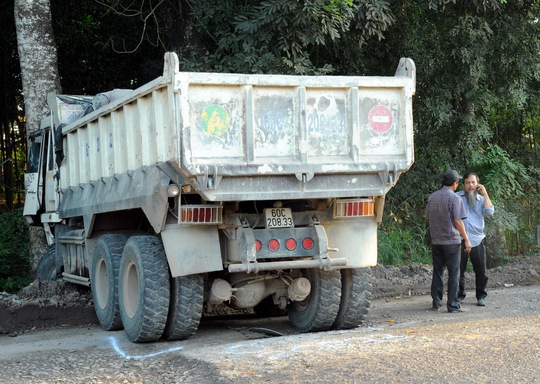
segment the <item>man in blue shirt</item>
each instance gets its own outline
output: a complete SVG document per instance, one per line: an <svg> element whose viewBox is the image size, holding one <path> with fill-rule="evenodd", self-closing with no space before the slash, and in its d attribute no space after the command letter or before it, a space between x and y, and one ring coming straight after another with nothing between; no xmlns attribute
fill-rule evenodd
<svg viewBox="0 0 540 384"><path fill-rule="evenodd" d="M484 229L485 225L484 218L493 216L494 212L494 207L484 186L480 184L478 176L474 173L470 172L465 175L463 179L464 190L457 193L461 198L464 204L467 214L467 218L464 222L466 230L472 246L471 253L461 252L461 260L458 300L463 301L466 295L465 288L465 272L468 260L470 258L475 274L477 306L485 306L485 299L487 295L486 289L488 278L486 275L486 259L485 238Z"/></svg>
<svg viewBox="0 0 540 384"><path fill-rule="evenodd" d="M432 247L433 274L431 288L432 308L437 311L442 305L444 287L443 276L445 266L448 271L447 298L447 306L448 312L463 312L458 297L458 289L460 269L460 252L462 237L464 241L465 252L470 252L471 246L463 221L467 217L463 202L455 193L459 181L462 177L454 170L448 170L443 173L442 188L430 195L426 207L425 216L429 223Z"/></svg>

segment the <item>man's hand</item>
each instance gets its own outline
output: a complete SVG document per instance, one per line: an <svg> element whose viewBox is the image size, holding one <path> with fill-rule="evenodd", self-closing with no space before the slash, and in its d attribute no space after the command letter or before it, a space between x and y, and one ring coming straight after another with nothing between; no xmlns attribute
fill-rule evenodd
<svg viewBox="0 0 540 384"><path fill-rule="evenodd" d="M484 186L484 185L479 184L477 187L477 191L480 195L485 196L486 194L486 190Z"/></svg>
<svg viewBox="0 0 540 384"><path fill-rule="evenodd" d="M467 239L467 240L464 241L464 250L466 253L470 253L472 248L472 246L470 242L471 241Z"/></svg>

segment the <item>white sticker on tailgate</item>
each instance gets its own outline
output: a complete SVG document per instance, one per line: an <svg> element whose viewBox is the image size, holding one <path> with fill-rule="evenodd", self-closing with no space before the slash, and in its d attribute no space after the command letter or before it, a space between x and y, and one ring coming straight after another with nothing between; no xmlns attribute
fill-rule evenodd
<svg viewBox="0 0 540 384"><path fill-rule="evenodd" d="M268 208L264 210L265 218L266 228L284 228L293 227L294 225L293 223L292 212L290 208Z"/></svg>

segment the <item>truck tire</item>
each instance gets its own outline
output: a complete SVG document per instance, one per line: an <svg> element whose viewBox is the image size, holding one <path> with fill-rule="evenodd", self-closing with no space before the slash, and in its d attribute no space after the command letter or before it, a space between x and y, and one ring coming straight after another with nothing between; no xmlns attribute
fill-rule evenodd
<svg viewBox="0 0 540 384"><path fill-rule="evenodd" d="M333 324L339 309L341 290L341 283L339 271L325 271L318 269L308 269L303 271L303 276L307 278L311 284L311 292L305 300L301 301L294 301L289 305L288 310L289 319L292 325L300 332L308 332L328 330Z"/></svg>
<svg viewBox="0 0 540 384"><path fill-rule="evenodd" d="M204 295L204 281L202 275L191 275L171 278L171 291L168 320L163 335L166 340L179 340L186 339L193 335L198 329L202 314Z"/></svg>
<svg viewBox="0 0 540 384"><path fill-rule="evenodd" d="M95 312L103 329L109 331L122 329L122 321L120 313L118 298L118 287L119 269L122 252L126 243L127 239L124 235L114 234L108 234L100 237L97 243L92 256L91 273L91 287L93 298Z"/></svg>
<svg viewBox="0 0 540 384"><path fill-rule="evenodd" d="M161 240L154 236L132 236L127 242L121 257L119 276L119 306L124 330L129 340L133 342L148 342L158 340L162 335L166 325L169 305L170 293L169 271L165 252Z"/></svg>
<svg viewBox="0 0 540 384"><path fill-rule="evenodd" d="M40 281L53 281L57 280L58 275L57 274L55 257L56 258L55 246L48 247L40 259L36 268L36 279Z"/></svg>
<svg viewBox="0 0 540 384"><path fill-rule="evenodd" d="M341 269L341 278L342 286L340 307L332 329L349 329L357 327L366 319L371 302L372 291L371 276L371 268L357 268L355 269Z"/></svg>

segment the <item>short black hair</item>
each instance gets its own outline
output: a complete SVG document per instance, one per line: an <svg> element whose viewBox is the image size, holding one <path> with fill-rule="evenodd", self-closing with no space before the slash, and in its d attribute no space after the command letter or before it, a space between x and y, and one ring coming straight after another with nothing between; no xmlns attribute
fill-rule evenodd
<svg viewBox="0 0 540 384"><path fill-rule="evenodd" d="M458 180L450 179L443 179L442 185L445 186L450 186L454 184L456 182L458 182Z"/></svg>
<svg viewBox="0 0 540 384"><path fill-rule="evenodd" d="M478 184L480 181L479 177L476 173L472 172L468 172L464 174L463 179L466 179L470 177L471 176L475 176Z"/></svg>

